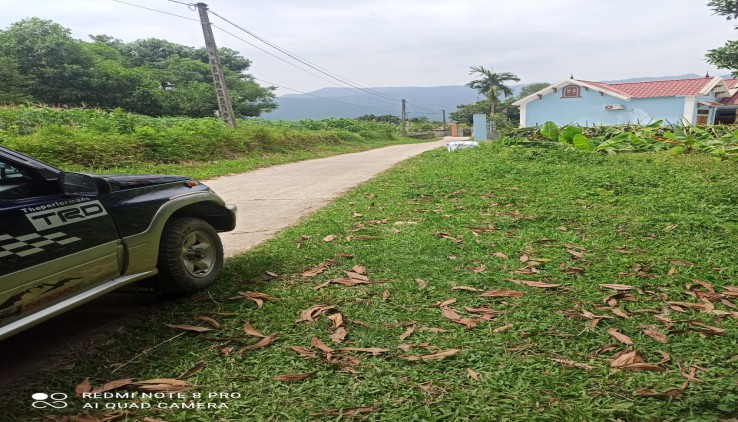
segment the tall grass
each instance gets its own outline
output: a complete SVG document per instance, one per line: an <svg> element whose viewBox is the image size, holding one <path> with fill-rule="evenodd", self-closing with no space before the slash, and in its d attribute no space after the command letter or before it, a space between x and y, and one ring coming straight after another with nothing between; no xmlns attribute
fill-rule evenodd
<svg viewBox="0 0 738 422"><path fill-rule="evenodd" d="M230 128L216 118L191 118L175 117L155 118L127 113L121 110L107 111L92 109L60 109L27 106L0 108L0 144L12 148L57 165L77 165L99 169L116 168L146 164L172 164L237 158L248 154L267 153L282 153L332 145L358 144L380 140L399 140L399 128L391 124L344 119L308 120L296 122L274 122L258 119L238 121L238 128Z"/></svg>

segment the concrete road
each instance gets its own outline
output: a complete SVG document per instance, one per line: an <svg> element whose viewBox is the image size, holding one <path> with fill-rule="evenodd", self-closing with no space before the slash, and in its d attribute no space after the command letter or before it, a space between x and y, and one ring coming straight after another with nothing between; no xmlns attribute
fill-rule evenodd
<svg viewBox="0 0 738 422"><path fill-rule="evenodd" d="M245 251L326 204L350 188L369 179L400 161L438 147L453 140L468 138L447 138L441 141L392 146L374 150L265 168L247 173L209 180L205 182L228 202L236 204L239 209L237 226L234 231L220 234L228 257ZM0 392L22 385L33 385L35 375L80 358L85 348L92 344L108 341L112 333L124 326L131 316L137 317L156 307L159 299L151 295L135 295L113 292L51 320L43 323L0 343ZM80 374L80 381L87 374Z"/></svg>
<svg viewBox="0 0 738 422"><path fill-rule="evenodd" d="M283 229L320 208L347 190L375 176L401 161L426 151L440 147L449 141L467 139L446 137L442 141L392 146L368 151L275 166L237 175L212 179L205 182L227 202L237 205L239 210L237 225L234 231L221 234L226 256L230 257L248 250L255 245L271 237Z"/></svg>

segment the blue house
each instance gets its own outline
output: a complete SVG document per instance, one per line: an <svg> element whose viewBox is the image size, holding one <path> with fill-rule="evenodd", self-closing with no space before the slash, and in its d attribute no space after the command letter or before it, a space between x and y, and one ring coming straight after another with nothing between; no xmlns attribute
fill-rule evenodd
<svg viewBox="0 0 738 422"><path fill-rule="evenodd" d="M738 79L728 79L707 76L703 78L668 80L628 83L609 83L585 81L571 78L550 86L515 102L520 108L520 127L540 126L547 121L552 121L560 125L574 124L583 126L629 124L647 124L661 119L665 124L735 124L738 107Z"/></svg>

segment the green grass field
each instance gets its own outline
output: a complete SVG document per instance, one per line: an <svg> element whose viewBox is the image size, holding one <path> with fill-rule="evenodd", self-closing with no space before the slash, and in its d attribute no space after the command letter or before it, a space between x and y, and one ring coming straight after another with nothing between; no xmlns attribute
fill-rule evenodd
<svg viewBox="0 0 738 422"><path fill-rule="evenodd" d="M165 303L151 314L134 318L123 332L87 352L87 356L2 399L5 414L23 420L87 414L130 421L292 421L312 420L453 421L718 421L738 417L738 349L736 345L738 306L738 265L735 252L738 239L738 164L705 155L632 154L608 155L486 145L453 153L437 150L408 161L352 191L329 206L249 252L230 260L220 283L207 292ZM203 361L205 368L186 378L192 389L183 393L189 400L227 404L228 409L162 409L182 399L145 399L152 409L84 410L84 403L132 402L128 400L71 398L69 408L58 413L27 408L25 397L39 386L73 395L75 387L88 377L93 389L117 379L172 379ZM212 329L202 333L188 332L164 324L193 325ZM228 398L204 398L215 392L231 394ZM164 388L177 389L180 382L164 381Z"/></svg>

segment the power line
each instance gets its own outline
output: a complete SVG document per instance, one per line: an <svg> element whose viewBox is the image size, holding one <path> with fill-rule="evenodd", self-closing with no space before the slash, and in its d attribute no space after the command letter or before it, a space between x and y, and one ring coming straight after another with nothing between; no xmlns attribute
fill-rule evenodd
<svg viewBox="0 0 738 422"><path fill-rule="evenodd" d="M335 76L329 72L314 65L296 55L257 35L224 18L218 14L210 10L212 14L275 49L305 65L335 80L376 97L384 98L395 101L400 101L393 98L356 85L345 79ZM329 83L335 86L340 86L325 78L286 60L242 38L216 25L212 24L212 26L237 39L275 58ZM196 19L148 7L120 0L112 0L112 1L123 4L192 21L201 22ZM355 106L368 107L317 96L274 84L271 84L279 87L324 100L342 103ZM195 3L187 3L176 0L168 0L168 1L192 7ZM433 110L406 102L407 104L422 110L432 111ZM367 97L377 101L383 102L387 104L395 104L376 98Z"/></svg>
<svg viewBox="0 0 738 422"><path fill-rule="evenodd" d="M357 104L331 99L326 97L321 97L316 95L293 89L288 87L282 86L266 80L258 78L252 76L253 79L275 86L281 88L285 89L305 95L319 99L349 105L360 107L377 107Z"/></svg>
<svg viewBox="0 0 738 422"><path fill-rule="evenodd" d="M305 69L304 69L297 65L286 60L240 37L216 25L212 25L212 26L229 35L259 50L287 64L305 72L310 74L331 84L335 86L339 86L332 81L322 77Z"/></svg>
<svg viewBox="0 0 738 422"><path fill-rule="evenodd" d="M293 59L339 82L345 85L347 85L371 95L382 98L394 101L398 101L399 100L382 94L380 94L368 89L357 85L343 78L337 76L312 64L306 60L269 41L262 37L257 35L221 16L217 13L211 10L211 13L216 16L235 27L253 37Z"/></svg>
<svg viewBox="0 0 738 422"><path fill-rule="evenodd" d="M189 20L199 22L199 20L197 19L192 18L167 12L151 8L135 4L120 0L112 0L112 1L132 6L156 12ZM173 0L168 0L171 1L175 1Z"/></svg>

